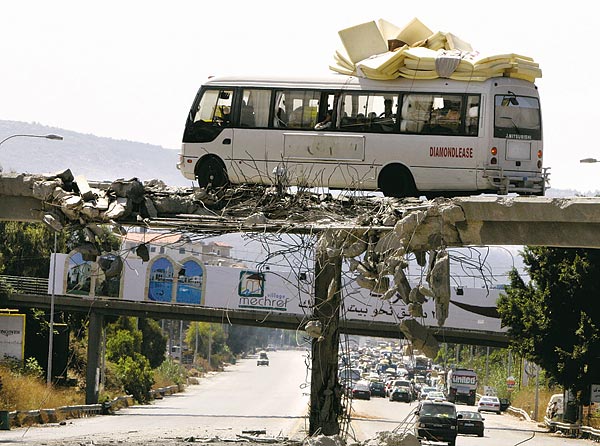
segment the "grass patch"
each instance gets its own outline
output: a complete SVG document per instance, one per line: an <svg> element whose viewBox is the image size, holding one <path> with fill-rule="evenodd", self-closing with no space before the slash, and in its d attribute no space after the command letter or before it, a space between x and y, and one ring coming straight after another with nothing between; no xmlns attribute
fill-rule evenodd
<svg viewBox="0 0 600 446"><path fill-rule="evenodd" d="M535 400L535 394L536 390L535 387L524 387L515 391L511 397L511 405L514 407L524 409L534 420ZM543 421L547 405L550 399L551 395L558 393L562 393L562 390L558 389L551 389L540 387L538 395L538 412L536 421Z"/></svg>
<svg viewBox="0 0 600 446"><path fill-rule="evenodd" d="M50 408L54 408L67 405L76 405L85 403L85 394L77 389L73 388L48 387L43 379L39 377L16 372L7 367L0 365L0 377L2 384L2 388L0 391L0 410L6 410L10 411L19 410L34 410Z"/></svg>

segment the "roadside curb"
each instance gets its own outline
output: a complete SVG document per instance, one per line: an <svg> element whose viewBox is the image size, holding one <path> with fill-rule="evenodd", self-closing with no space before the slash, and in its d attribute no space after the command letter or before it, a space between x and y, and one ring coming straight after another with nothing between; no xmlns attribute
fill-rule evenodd
<svg viewBox="0 0 600 446"><path fill-rule="evenodd" d="M59 423L68 419L81 418L98 415L109 415L123 408L135 405L135 401L131 395L115 397L112 401L97 404L85 405L62 406L54 409L44 409L24 411L14 411L8 412L8 425L6 430L10 430L11 427L18 427L29 426L37 424ZM154 400L162 399L163 397L184 391L185 387L182 385L173 385L156 389L152 389L149 393L150 398Z"/></svg>

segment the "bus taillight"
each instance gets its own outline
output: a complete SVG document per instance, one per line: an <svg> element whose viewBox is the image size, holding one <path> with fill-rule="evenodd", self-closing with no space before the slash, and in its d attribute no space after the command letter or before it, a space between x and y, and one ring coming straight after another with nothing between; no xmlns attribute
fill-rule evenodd
<svg viewBox="0 0 600 446"><path fill-rule="evenodd" d="M492 165L496 165L498 162L496 156L498 152L497 148L496 147L492 147L490 150L490 152L492 156L490 160L490 164Z"/></svg>
<svg viewBox="0 0 600 446"><path fill-rule="evenodd" d="M537 156L540 160L542 157L543 153L541 149L540 148L537 152Z"/></svg>

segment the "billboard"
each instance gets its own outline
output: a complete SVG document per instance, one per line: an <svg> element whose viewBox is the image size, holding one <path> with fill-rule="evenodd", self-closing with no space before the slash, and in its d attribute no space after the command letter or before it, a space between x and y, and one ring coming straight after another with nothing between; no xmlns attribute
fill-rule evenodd
<svg viewBox="0 0 600 446"><path fill-rule="evenodd" d="M23 361L24 357L25 325L25 314L0 314L0 359L13 359Z"/></svg>
<svg viewBox="0 0 600 446"><path fill-rule="evenodd" d="M75 254L53 254L57 275L56 293L85 298L114 297L126 300L195 305L232 311L239 310L251 310L307 316L313 313L314 297L312 273L297 274L293 272L262 271L246 268L206 265L193 257L175 260L167 256L157 256L146 262L136 258L125 259L123 270L117 279L119 286L113 288L119 293L111 297L98 291L99 270L95 263L87 264ZM496 302L502 290L496 289L452 287L449 315L444 324L445 327L493 332L504 332L496 308ZM344 274L342 291L343 301L342 316L347 319L394 323L412 318L407 305L398 296L382 301L381 296L358 286L352 276ZM423 317L417 319L425 326L437 326L434 299L429 299L423 306Z"/></svg>

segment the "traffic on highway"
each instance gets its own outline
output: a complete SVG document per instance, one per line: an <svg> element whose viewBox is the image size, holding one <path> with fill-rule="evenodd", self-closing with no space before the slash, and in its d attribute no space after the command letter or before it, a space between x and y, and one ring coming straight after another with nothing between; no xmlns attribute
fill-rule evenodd
<svg viewBox="0 0 600 446"><path fill-rule="evenodd" d="M69 420L63 424L59 423L0 431L0 445L29 446L44 444L49 446L110 445L117 443L129 445L181 445L184 440L201 442L243 441L244 432L262 432L262 439L280 443L291 440L303 441L308 433L307 418L310 389L310 375L307 365L310 353L306 347L302 349L268 351L269 367L257 366L258 354L238 361L221 372L205 376L196 384L187 386L184 392L155 401L148 405L136 405L119 411L114 415ZM398 432L421 433L424 438L428 429L435 438L431 440L443 439L433 431L443 424L439 420L448 420L448 432L456 425L455 434L444 438L445 444L497 446L517 445L523 442L529 446L584 445L587 440L565 438L548 433L545 428L502 411L498 413L463 404L454 404L437 397L429 399L415 390L414 397L407 401L390 401L389 397L372 395L369 399L348 397L345 402L351 406L346 435L346 442L363 442L377 438L378 432ZM479 431L479 412L484 430ZM465 412L476 414L467 416Z"/></svg>

